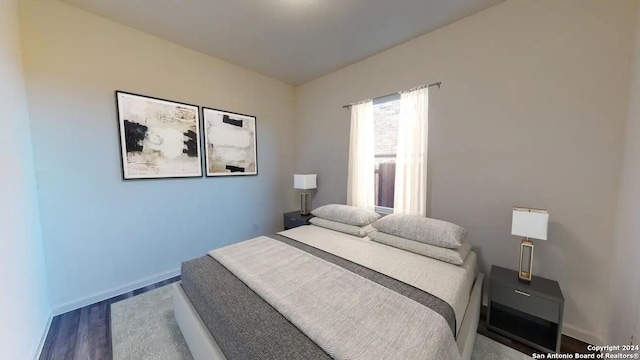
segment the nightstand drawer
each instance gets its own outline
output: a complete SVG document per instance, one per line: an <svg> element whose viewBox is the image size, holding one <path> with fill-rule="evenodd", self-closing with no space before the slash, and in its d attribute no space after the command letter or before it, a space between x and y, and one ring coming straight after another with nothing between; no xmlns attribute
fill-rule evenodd
<svg viewBox="0 0 640 360"><path fill-rule="evenodd" d="M531 294L525 291L503 286L496 283L491 283L491 301L495 302L537 317L556 323L559 321L560 311L560 304L556 302Z"/></svg>

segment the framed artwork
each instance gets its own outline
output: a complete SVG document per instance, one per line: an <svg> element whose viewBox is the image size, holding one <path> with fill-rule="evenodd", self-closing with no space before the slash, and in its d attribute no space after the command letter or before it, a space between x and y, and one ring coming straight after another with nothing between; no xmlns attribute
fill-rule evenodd
<svg viewBox="0 0 640 360"><path fill-rule="evenodd" d="M200 138L200 115L198 106L181 103L124 92L116 91L116 98L119 126L123 176L124 180L133 179L147 179L197 177L202 177L202 168Z"/></svg>
<svg viewBox="0 0 640 360"><path fill-rule="evenodd" d="M204 133L206 176L245 176L258 174L257 162L256 117L237 113L203 107L203 113Z"/></svg>

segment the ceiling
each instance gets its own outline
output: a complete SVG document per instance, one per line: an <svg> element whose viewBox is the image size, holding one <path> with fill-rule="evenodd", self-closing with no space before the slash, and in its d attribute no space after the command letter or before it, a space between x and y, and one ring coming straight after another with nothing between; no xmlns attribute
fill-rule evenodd
<svg viewBox="0 0 640 360"><path fill-rule="evenodd" d="M499 3L504 0L145 0L61 0L64 2L111 19L126 25L294 85L298 85L364 59L372 55Z"/></svg>

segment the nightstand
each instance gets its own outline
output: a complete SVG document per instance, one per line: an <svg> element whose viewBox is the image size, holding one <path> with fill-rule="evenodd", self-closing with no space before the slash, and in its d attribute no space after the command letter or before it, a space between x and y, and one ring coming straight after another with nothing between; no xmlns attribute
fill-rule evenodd
<svg viewBox="0 0 640 360"><path fill-rule="evenodd" d="M284 213L284 226L285 230L286 230L300 226L307 225L309 224L309 220L314 216L310 214L308 215L301 215L299 210L294 212Z"/></svg>
<svg viewBox="0 0 640 360"><path fill-rule="evenodd" d="M534 276L530 284L525 284L518 281L518 272L497 266L492 266L490 274L490 282L487 322L488 329L542 351L549 352L559 352L561 344L564 298L558 282L543 278Z"/></svg>

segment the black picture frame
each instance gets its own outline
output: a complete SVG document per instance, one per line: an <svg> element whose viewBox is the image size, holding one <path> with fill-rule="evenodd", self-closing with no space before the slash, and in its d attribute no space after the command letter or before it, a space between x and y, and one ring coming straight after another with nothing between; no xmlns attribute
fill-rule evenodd
<svg viewBox="0 0 640 360"><path fill-rule="evenodd" d="M160 179L175 178L198 178L203 176L202 161L201 132L201 114L199 106L140 94L116 90L115 95L118 124L122 174L123 180Z"/></svg>
<svg viewBox="0 0 640 360"><path fill-rule="evenodd" d="M247 176L258 176L258 170L257 116L206 107L202 107L202 120L205 172L206 177Z"/></svg>

